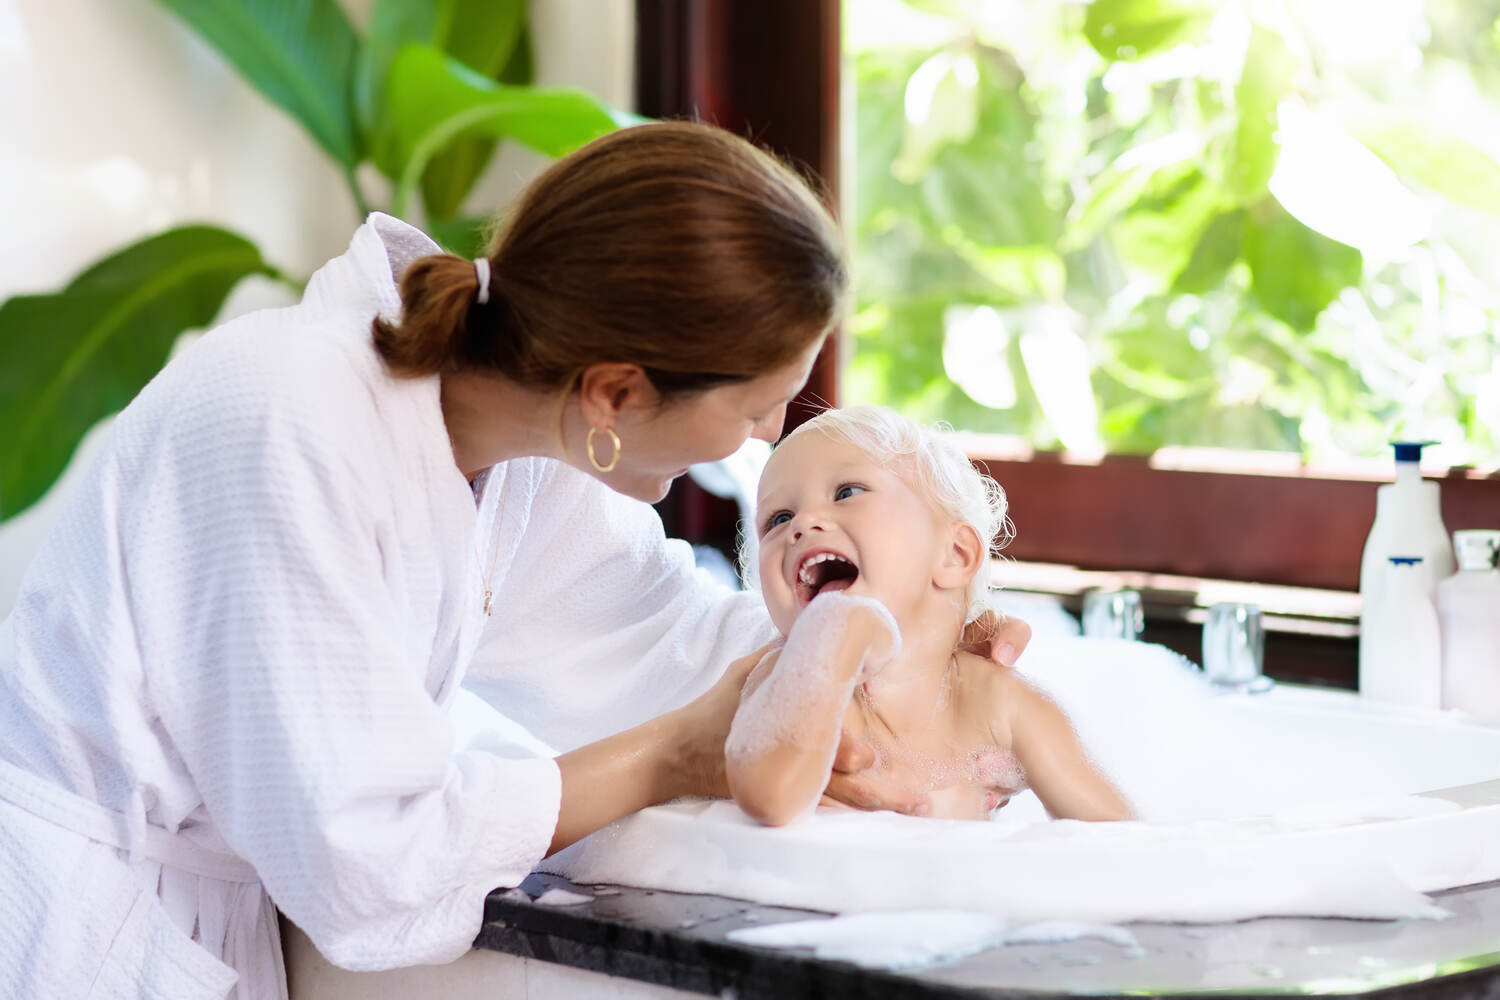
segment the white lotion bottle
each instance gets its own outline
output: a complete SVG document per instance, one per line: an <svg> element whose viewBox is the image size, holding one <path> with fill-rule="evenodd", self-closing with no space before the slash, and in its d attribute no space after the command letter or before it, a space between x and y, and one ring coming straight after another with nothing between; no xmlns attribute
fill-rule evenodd
<svg viewBox="0 0 1500 1000"><path fill-rule="evenodd" d="M1458 556L1459 572L1439 583L1437 604L1442 634L1442 707L1458 709L1483 718L1500 721L1500 567L1500 530L1468 530L1454 532L1454 546Z"/></svg>
<svg viewBox="0 0 1500 1000"><path fill-rule="evenodd" d="M1421 556L1390 556L1374 587L1380 604L1362 617L1359 692L1366 697L1409 707L1440 708L1442 701L1441 628L1433 598L1432 575Z"/></svg>
<svg viewBox="0 0 1500 1000"><path fill-rule="evenodd" d="M1379 592L1381 583L1389 577L1389 560L1392 556L1419 557L1424 563L1430 583L1429 603L1435 603L1437 583L1455 573L1455 563L1448 533L1441 517L1439 483L1423 480L1420 473L1421 443L1396 442L1395 447L1396 482L1378 487L1376 515L1363 550L1360 575L1361 608L1359 641L1360 689L1364 693L1365 662L1370 653L1369 637L1395 607Z"/></svg>

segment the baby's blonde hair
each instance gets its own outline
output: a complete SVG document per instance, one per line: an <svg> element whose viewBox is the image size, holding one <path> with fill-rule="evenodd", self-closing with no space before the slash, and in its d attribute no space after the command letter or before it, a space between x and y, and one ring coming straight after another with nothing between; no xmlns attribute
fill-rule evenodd
<svg viewBox="0 0 1500 1000"><path fill-rule="evenodd" d="M995 480L977 470L963 452L946 435L953 428L943 421L926 427L884 407L864 405L824 411L791 432L780 444L814 431L849 443L879 463L898 468L903 458L916 481L910 484L944 515L973 529L989 553L1007 544L1013 536L1005 491ZM990 608L988 596L991 580L990 560L984 558L968 589L965 625L977 618Z"/></svg>

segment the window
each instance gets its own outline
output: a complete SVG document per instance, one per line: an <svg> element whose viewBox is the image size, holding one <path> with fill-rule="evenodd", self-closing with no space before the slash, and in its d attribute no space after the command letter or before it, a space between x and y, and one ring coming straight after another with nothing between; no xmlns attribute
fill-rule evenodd
<svg viewBox="0 0 1500 1000"><path fill-rule="evenodd" d="M854 153L846 169L858 299L844 396L1084 455L1195 446L1292 452L1314 465L1386 457L1388 439L1435 440L1441 464L1485 463L1500 444L1500 147L1500 5L1443 0L1286 4L1121 0L1042 4L988 0L846 0L845 87L854 107Z"/></svg>
<svg viewBox="0 0 1500 1000"><path fill-rule="evenodd" d="M1018 530L1014 559L1144 574L1191 625L1197 577L1352 592L1391 433L1440 438L1445 522L1450 529L1500 526L1500 480L1490 471L1500 440L1500 168L1493 142L1500 90L1499 4L1449 0L1284 4L1127 0L1040 4L1011 0L640 0L643 112L697 115L755 137L815 168L843 198L845 224L854 241L858 307L842 347L846 368L826 358L814 390L828 400L884 402L976 432L969 449L1008 489ZM1352 684L1351 604L1289 591L1288 603L1335 604L1305 633L1340 643L1342 662L1303 675ZM733 511L691 502L672 526L702 539L732 537Z"/></svg>

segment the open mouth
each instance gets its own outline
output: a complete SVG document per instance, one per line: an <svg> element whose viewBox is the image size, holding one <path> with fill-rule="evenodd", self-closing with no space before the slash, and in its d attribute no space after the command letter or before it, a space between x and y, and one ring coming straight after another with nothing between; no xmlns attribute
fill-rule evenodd
<svg viewBox="0 0 1500 1000"><path fill-rule="evenodd" d="M796 595L800 605L805 605L819 594L846 590L854 584L859 575L859 568L848 557L829 551L818 551L805 556L800 563L796 576Z"/></svg>

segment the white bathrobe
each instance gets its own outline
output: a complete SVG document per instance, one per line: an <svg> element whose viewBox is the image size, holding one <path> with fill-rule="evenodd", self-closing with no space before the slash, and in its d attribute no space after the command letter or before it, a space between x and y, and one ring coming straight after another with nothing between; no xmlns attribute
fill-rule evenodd
<svg viewBox="0 0 1500 1000"><path fill-rule="evenodd" d="M701 589L686 548L666 545L653 512L550 460L521 460L495 468L478 503L453 462L434 379L392 379L370 345L370 319L399 311L395 274L436 245L395 219L373 215L345 253L318 271L299 306L250 314L213 331L183 353L118 417L110 441L27 572L13 614L0 625L0 997L276 998L285 995L273 902L337 965L364 970L452 960L472 944L488 890L520 881L543 855L557 820L560 772L549 758L515 759L458 744L447 710L485 629L492 697L513 686L556 744L620 729L703 691L729 659L771 634L754 598ZM491 571L496 615L484 617L481 596Z"/></svg>

